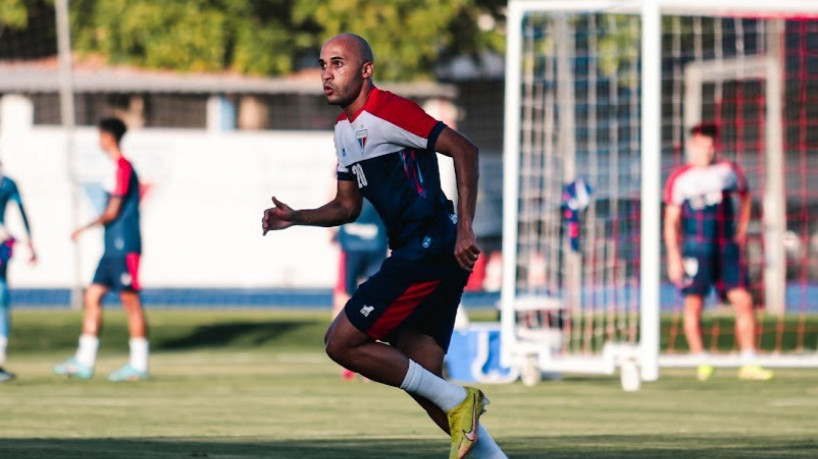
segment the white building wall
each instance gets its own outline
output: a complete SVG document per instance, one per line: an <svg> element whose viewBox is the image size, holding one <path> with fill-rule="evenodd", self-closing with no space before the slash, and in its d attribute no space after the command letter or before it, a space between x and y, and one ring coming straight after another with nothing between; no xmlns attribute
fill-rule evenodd
<svg viewBox="0 0 818 459"><path fill-rule="evenodd" d="M123 142L123 151L133 162L143 185L149 187L142 201L143 256L141 274L144 287L329 287L335 282L338 252L331 243L331 231L323 228L293 228L261 237L262 210L270 206L272 194L294 207L315 207L324 204L334 190L335 158L331 132L233 132L209 133L203 130L138 129L128 133ZM0 99L0 155L5 173L18 183L28 212L40 261L32 266L25 263L27 252L21 245L12 263L9 279L15 287L70 287L75 277L72 258L70 186L64 133L60 128L32 126L32 113L26 99L9 95ZM97 129L85 126L76 130L77 168L81 188L80 211L82 223L92 220L98 213L94 206L94 196L100 206L98 187L109 172L107 158L97 145ZM102 250L102 229L86 232L81 239L81 279L89 283ZM6 217L10 232L21 237L23 233L16 208L8 207Z"/></svg>

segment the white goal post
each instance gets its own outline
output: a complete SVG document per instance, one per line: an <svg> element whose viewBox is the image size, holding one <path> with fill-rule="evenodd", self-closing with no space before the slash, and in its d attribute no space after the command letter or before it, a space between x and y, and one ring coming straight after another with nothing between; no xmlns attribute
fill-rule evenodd
<svg viewBox="0 0 818 459"><path fill-rule="evenodd" d="M684 358L660 358L661 214L663 133L668 130L663 124L663 21L670 17L752 18L775 23L790 17L818 18L818 2L807 0L781 0L773 2L750 2L743 0L510 0L508 7L505 92L502 324L502 364L528 371L560 371L611 374L624 363L637 364L644 382L658 379L660 366L690 366ZM706 50L686 65L686 80L678 84L697 89L685 92L686 100L673 103L687 108L670 130L675 138L702 118L689 107L701 104L701 85L716 78L762 77L774 83L766 87L767 101L766 137L769 153L765 184L768 189L782 188L782 139L780 63L767 56L741 55L739 60L721 56L719 46L711 45L717 59L712 61ZM598 178L604 176L599 167L615 172L630 167L621 177L605 179L605 183L590 183L589 189L603 202L605 210L591 209L598 221L576 223L577 229L566 229L559 198L566 195L564 187L582 178L577 169L588 162ZM768 207L781 209L781 214L765 213L764 225L774 232L767 235L766 300L773 308L784 303L784 257L782 237L785 223L783 196L771 190L763 196ZM636 235L613 247L567 247L570 230L602 240L619 227L621 197L628 192L638 204ZM611 82L598 82L599 50L613 53ZM763 359L772 366L818 365L814 355L804 359ZM628 274L617 273L616 262L638 253L638 265ZM610 25L598 25L606 31L595 35L596 15L630 20L609 19ZM575 143L580 129L589 137L581 149ZM577 88L586 92L584 105L574 100ZM577 30L567 33L571 21L585 20ZM579 36L586 48L569 50ZM605 155L582 153L583 148L604 151ZM607 112L603 101L613 101L613 115ZM611 301L634 305L612 307L605 304ZM601 303L590 310L582 307L591 301ZM601 43L604 33L618 37ZM533 320L541 329L520 324ZM584 73L576 78L572 73L582 66ZM543 173L531 174L532 167L542 167ZM531 273L542 268L544 280ZM598 93L596 88L609 88L609 94ZM760 51L769 45L753 43ZM588 266L592 257L599 266ZM538 212L550 216L531 217ZM722 359L725 367L734 362ZM631 37L636 44L624 44Z"/></svg>

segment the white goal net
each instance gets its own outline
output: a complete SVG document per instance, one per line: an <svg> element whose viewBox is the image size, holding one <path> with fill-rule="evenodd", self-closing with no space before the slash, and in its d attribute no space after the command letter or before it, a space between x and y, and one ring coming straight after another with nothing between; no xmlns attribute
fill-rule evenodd
<svg viewBox="0 0 818 459"><path fill-rule="evenodd" d="M544 371L611 373L624 363L639 366L645 380L658 378L658 365L686 366L680 321L681 297L666 278L661 244L661 193L670 172L683 163L686 131L699 122L714 122L722 130L716 154L739 163L747 175L753 201L747 256L752 291L762 317L759 337L764 365L815 365L816 334L809 313L818 312L815 258L818 254L818 186L810 183L809 174L816 171L818 160L807 152L818 145L810 101L818 100L818 2L794 1L754 6L738 1L517 1L510 2L508 25L504 208L503 359L533 381ZM729 350L724 351L724 340L732 340L731 327L716 320L703 329L717 365L733 365Z"/></svg>

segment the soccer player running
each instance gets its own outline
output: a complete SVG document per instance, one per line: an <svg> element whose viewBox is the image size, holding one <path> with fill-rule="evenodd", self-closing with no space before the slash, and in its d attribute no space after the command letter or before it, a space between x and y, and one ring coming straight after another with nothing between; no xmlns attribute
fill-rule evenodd
<svg viewBox="0 0 818 459"><path fill-rule="evenodd" d="M335 142L338 165L337 193L332 201L316 209L294 210L273 196L274 207L266 210L262 220L263 233L296 225L335 226L356 220L361 210L363 195L374 205L385 224L392 253L377 273L361 285L329 328L325 336L326 353L337 363L374 381L406 390L427 412L434 422L451 436L450 458L464 457L471 451L478 458L499 458L506 457L478 420L488 402L480 390L449 383L440 377L462 291L480 251L471 226L475 210L478 174L477 148L462 135L429 116L417 104L373 86L373 55L367 41L355 34L339 34L322 45L319 61L324 92L328 102L343 109L335 126ZM453 157L457 179L458 201L457 212L441 190L435 151Z"/></svg>
<svg viewBox="0 0 818 459"><path fill-rule="evenodd" d="M148 354L147 325L139 294L140 288L138 273L141 250L140 217L139 207L140 197L140 188L137 174L129 161L123 157L120 143L126 131L125 123L116 118L105 118L98 123L100 145L114 163L115 173L110 183L106 208L98 218L74 231L71 238L76 242L83 231L98 225L104 225L104 252L94 276L92 284L85 292L85 304L81 336L76 354L63 363L55 365L54 373L88 380L93 376L102 322L102 299L110 289L119 291L121 302L127 314L130 334L130 361L108 376L109 381L120 381L146 379L148 375Z"/></svg>
<svg viewBox="0 0 818 459"><path fill-rule="evenodd" d="M8 264L12 256L13 248L16 241L7 231L5 227L5 216L8 204L11 200L17 204L27 236L31 264L35 263L37 259L32 239L30 227L20 193L14 180L4 174L0 164L0 383L16 378L14 374L4 369L7 353L8 338L10 333L10 298L7 280Z"/></svg>
<svg viewBox="0 0 818 459"><path fill-rule="evenodd" d="M752 297L746 288L748 280L743 252L750 213L751 199L745 178L737 164L715 158L715 141L718 134L717 126L710 124L700 124L692 128L686 147L687 163L673 172L668 180L664 199L666 204L664 236L668 257L668 275L671 281L680 288L684 298L684 331L691 353L701 359L697 374L699 380L708 380L714 372L713 366L707 363L701 337L700 322L704 298L714 284L721 295L725 295L736 311L736 338L740 348L742 364L738 374L740 379L767 380L773 378L773 373L757 364L755 341L756 322Z"/></svg>

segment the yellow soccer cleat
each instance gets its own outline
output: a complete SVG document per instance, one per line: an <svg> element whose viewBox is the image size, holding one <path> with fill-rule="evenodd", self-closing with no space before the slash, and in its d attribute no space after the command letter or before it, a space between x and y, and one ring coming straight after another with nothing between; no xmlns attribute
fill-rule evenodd
<svg viewBox="0 0 818 459"><path fill-rule="evenodd" d="M774 373L771 371L764 368L759 365L743 365L739 370L738 374L738 378L742 380L752 380L765 381L773 379Z"/></svg>
<svg viewBox="0 0 818 459"><path fill-rule="evenodd" d="M448 418L451 437L452 441L449 459L461 459L467 456L478 440L477 435L479 424L479 419L485 410L486 405L488 405L489 401L480 390L472 387L465 387L467 394L465 400L456 407L446 412Z"/></svg>
<svg viewBox="0 0 818 459"><path fill-rule="evenodd" d="M702 364L697 369L697 379L700 381L706 381L710 379L714 373L715 369L712 365Z"/></svg>

